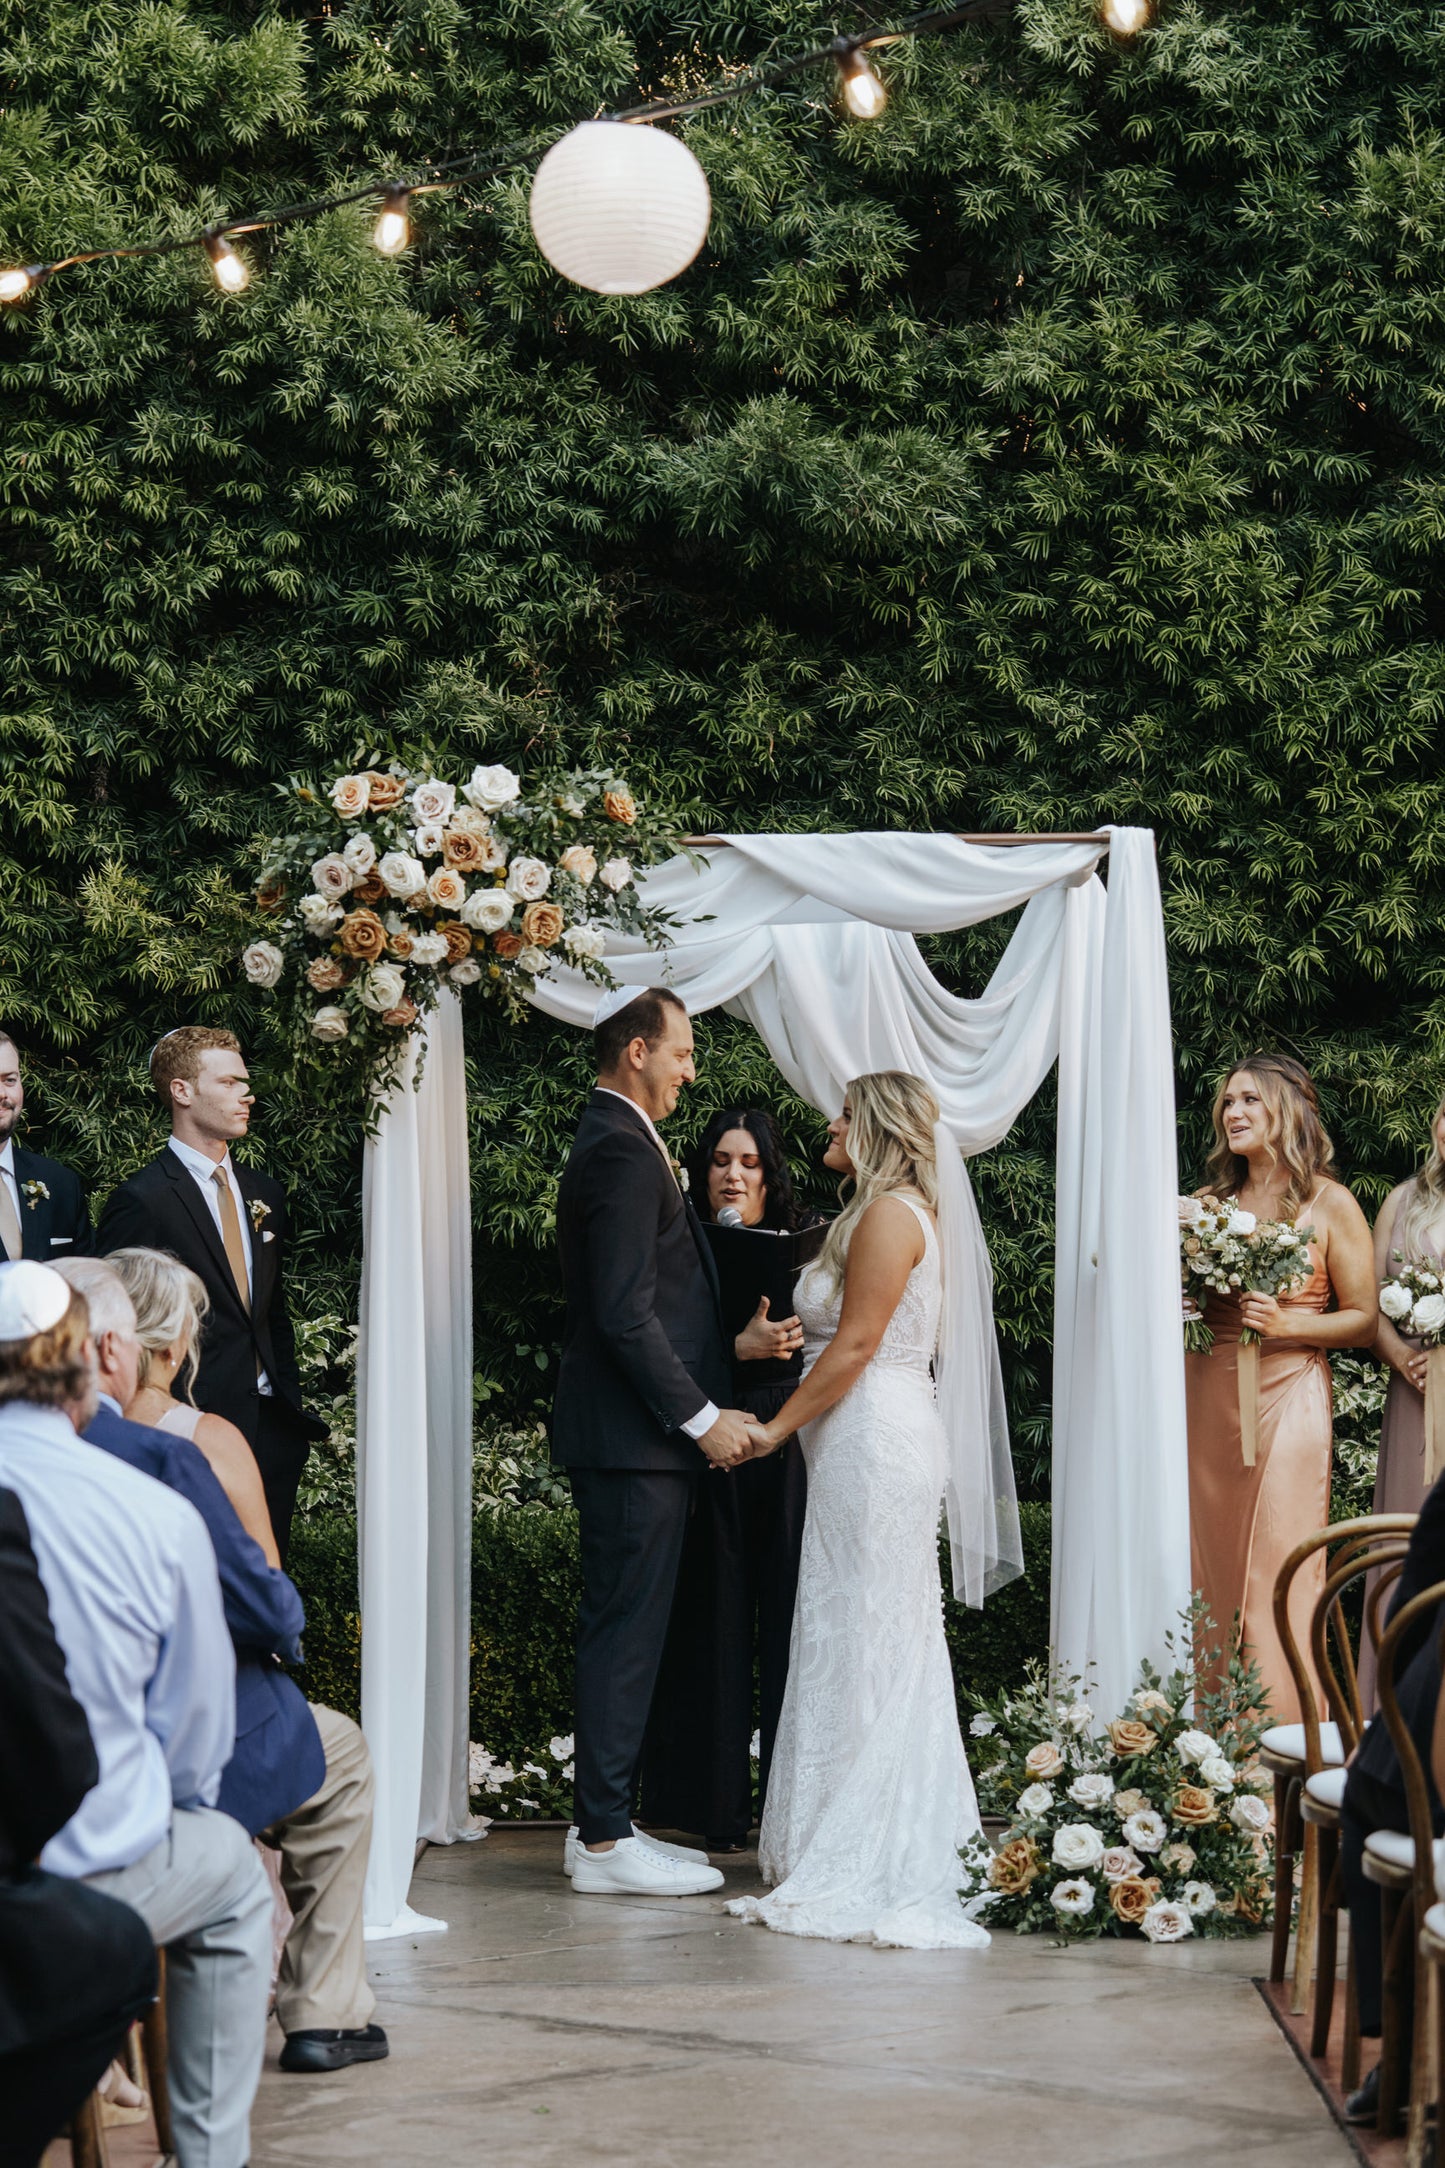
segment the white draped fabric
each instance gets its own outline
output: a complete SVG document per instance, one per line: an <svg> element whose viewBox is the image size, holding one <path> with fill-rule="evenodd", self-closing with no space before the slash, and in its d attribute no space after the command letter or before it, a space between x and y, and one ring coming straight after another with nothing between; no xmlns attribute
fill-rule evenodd
<svg viewBox="0 0 1445 2168"><path fill-rule="evenodd" d="M895 1066L927 1077L966 1156L996 1145L1057 1060L1059 1152L1055 1297L1052 1644L1060 1668L1092 1672L1101 1708L1117 1710L1189 1601L1189 1565L1183 1365L1177 1315L1174 1105L1162 917L1151 833L1110 829L1107 891L1095 872L1106 846L1098 843L981 847L943 835L733 836L694 859L674 859L641 882L643 897L678 920L665 952L614 942L608 961L622 983L672 985L694 1014L721 1005L753 1023L785 1078L820 1113L833 1114L852 1075ZM465 1595L465 1567L428 1532L428 1501L468 1460L467 1396L456 1384L465 1328L458 1308L447 1312L455 1339L427 1329L427 1405L456 1409L456 1432L424 1461L417 1434L416 1354L432 1303L457 1303L458 1259L445 1269L421 1161L431 1093L443 1112L462 1096L460 1044L434 1025L421 1094L398 1093L368 1154L362 1350L364 1498L380 1458L388 1469L363 1507L364 1717L380 1772L390 1750L409 1757L373 1849L371 1916L404 1899L410 1859L406 1806L417 1799L423 1728L456 1680L430 1642L465 1650L465 1613L442 1614ZM977 999L952 995L932 977L913 936L957 929L1023 906L1001 964ZM579 1027L591 1024L596 988L562 967L536 988L537 1006ZM430 1608L429 1647L390 1657L392 1637L422 1631L428 1571L445 1590ZM453 1702L434 1736L465 1759ZM432 1397L433 1358L451 1380Z"/></svg>

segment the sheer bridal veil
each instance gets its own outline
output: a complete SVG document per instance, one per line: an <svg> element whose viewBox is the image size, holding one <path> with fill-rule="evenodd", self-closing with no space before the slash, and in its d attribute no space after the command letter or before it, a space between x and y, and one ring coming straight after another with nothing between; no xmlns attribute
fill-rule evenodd
<svg viewBox="0 0 1445 2168"><path fill-rule="evenodd" d="M948 1445L945 1496L955 1594L972 1608L1023 1571L1022 1545L999 1356L992 1311L992 1269L977 1207L961 1153L947 1126L940 1121L933 1130L939 1188L937 1212L942 1278L942 1305L936 1366L937 1397Z"/></svg>

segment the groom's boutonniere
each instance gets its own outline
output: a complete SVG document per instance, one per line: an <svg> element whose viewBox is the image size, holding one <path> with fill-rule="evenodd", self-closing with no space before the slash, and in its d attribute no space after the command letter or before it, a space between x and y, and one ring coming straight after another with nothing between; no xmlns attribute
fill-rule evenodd
<svg viewBox="0 0 1445 2168"><path fill-rule="evenodd" d="M248 1199L248 1210L253 1232L259 1233L262 1229L264 1221L270 1216L271 1207L260 1198Z"/></svg>
<svg viewBox="0 0 1445 2168"><path fill-rule="evenodd" d="M669 1150L667 1154L668 1162L681 1191L685 1194L690 1190L690 1178L687 1170L673 1153Z"/></svg>
<svg viewBox="0 0 1445 2168"><path fill-rule="evenodd" d="M38 1179L30 1179L21 1183L20 1188L29 1209L34 1210L41 1200L48 1202L51 1194L46 1184Z"/></svg>

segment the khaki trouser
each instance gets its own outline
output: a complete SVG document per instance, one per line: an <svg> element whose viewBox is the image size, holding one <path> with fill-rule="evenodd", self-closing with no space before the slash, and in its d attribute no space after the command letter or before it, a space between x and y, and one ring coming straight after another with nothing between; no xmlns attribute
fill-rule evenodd
<svg viewBox="0 0 1445 2168"><path fill-rule="evenodd" d="M294 1917L282 1957L276 1993L276 2014L283 2031L354 2029L368 2024L376 2005L367 1981L363 1937L363 1890L372 1830L373 1775L366 1741L357 1724L334 1710L312 1705L326 1758L326 1774L318 1791L299 1808L261 1834L261 1842L279 1851L281 1881Z"/></svg>

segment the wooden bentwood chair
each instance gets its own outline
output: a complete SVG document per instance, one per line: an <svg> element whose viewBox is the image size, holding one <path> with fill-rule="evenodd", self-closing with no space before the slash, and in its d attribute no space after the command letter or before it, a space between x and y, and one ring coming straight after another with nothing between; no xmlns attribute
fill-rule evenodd
<svg viewBox="0 0 1445 2168"><path fill-rule="evenodd" d="M141 2060L160 2154L168 2159L175 2153L167 2080L168 2034L166 1999L166 1951L157 1949L157 1998L139 2022ZM99 2093L93 2091L72 2118L67 2133L71 2149L72 2168L107 2168L108 2158Z"/></svg>
<svg viewBox="0 0 1445 2168"><path fill-rule="evenodd" d="M1362 1864L1365 1875L1381 1888L1384 1975L1378 2132L1387 2137L1396 2133L1404 2090L1406 1984L1413 1974L1414 2000L1407 2133L1408 2168L1422 2168L1426 2158L1428 2109L1433 2098L1437 2103L1435 2157L1445 2165L1439 2099L1445 2054L1438 2054L1439 2067L1432 2072L1432 2051L1445 2049L1436 1965L1431 1962L1431 1944L1438 1940L1429 1922L1436 1911L1435 1852L1427 1776L1413 1737L1401 1713L1396 1692L1395 1665L1401 1641L1445 1601L1445 1581L1414 1596L1391 1621L1380 1641L1378 1683L1381 1712L1397 1751L1406 1797L1411 1834L1379 1830L1366 1839ZM1430 1996L1437 1994L1435 2025L1431 2024Z"/></svg>

